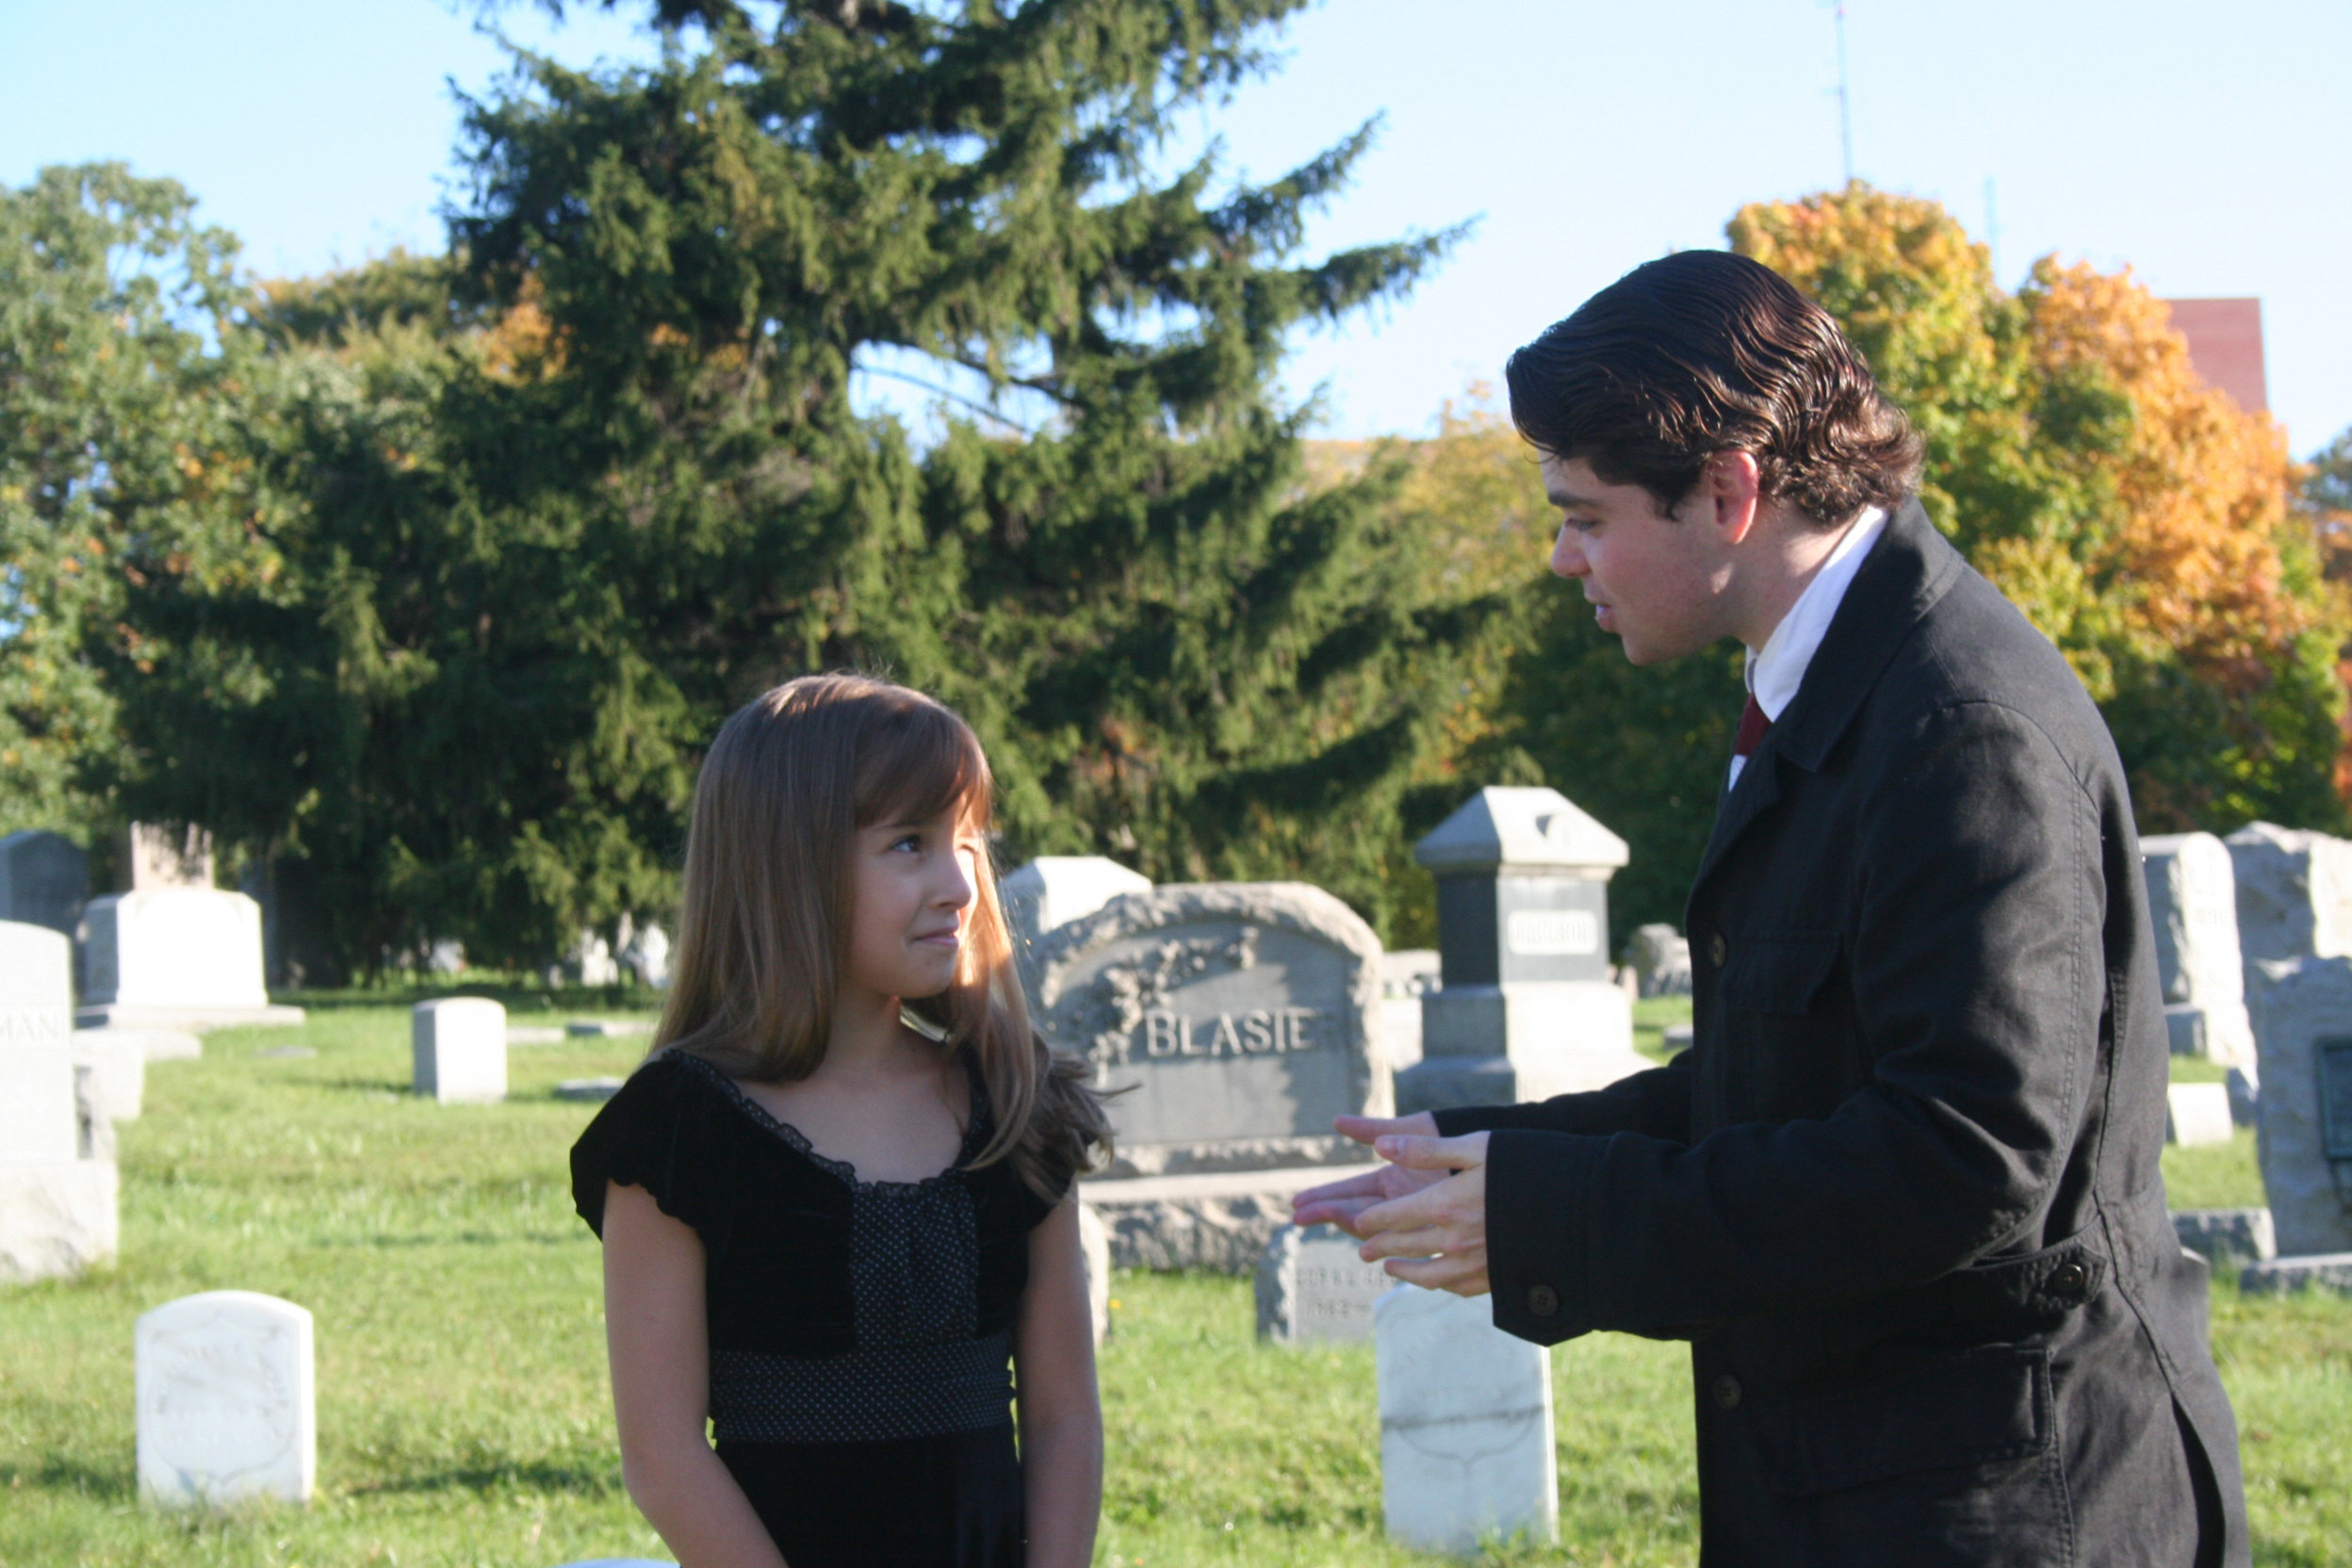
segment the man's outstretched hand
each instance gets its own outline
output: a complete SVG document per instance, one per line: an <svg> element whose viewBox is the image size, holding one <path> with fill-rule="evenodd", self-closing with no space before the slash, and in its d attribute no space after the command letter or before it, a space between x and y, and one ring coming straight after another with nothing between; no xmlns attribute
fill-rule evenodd
<svg viewBox="0 0 2352 1568"><path fill-rule="evenodd" d="M1294 1223L1303 1226L1328 1222L1362 1238L1354 1218L1364 1210L1392 1199L1399 1198L1443 1179L1442 1175L1384 1165L1346 1179L1310 1188L1292 1197ZM1343 1116L1334 1119L1335 1130L1353 1140L1371 1147L1383 1135L1436 1136L1437 1129L1433 1114L1424 1112L1395 1119Z"/></svg>
<svg viewBox="0 0 2352 1568"><path fill-rule="evenodd" d="M1332 1223L1364 1240L1360 1254L1368 1262L1381 1262L1391 1277L1468 1297L1488 1293L1483 1172L1489 1134L1479 1132L1454 1138L1438 1137L1433 1118L1423 1112L1411 1118L1384 1119L1342 1117L1335 1123L1342 1134L1371 1145L1386 1163L1373 1171L1308 1190L1294 1198L1294 1219L1299 1224Z"/></svg>

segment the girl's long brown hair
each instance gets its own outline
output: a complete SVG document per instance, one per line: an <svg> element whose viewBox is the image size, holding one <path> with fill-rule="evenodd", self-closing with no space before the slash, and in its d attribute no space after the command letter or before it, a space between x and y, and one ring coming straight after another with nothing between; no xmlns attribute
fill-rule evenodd
<svg viewBox="0 0 2352 1568"><path fill-rule="evenodd" d="M806 1078L825 1054L852 914L854 837L881 821L923 821L955 807L967 832L984 834L991 813L992 777L975 736L960 717L923 694L860 675L804 676L763 694L727 721L703 762L693 805L673 986L653 1048L700 1055L737 1078L774 1082ZM1034 1191L1054 1200L1109 1152L1109 1125L1078 1061L1054 1056L1031 1027L993 875L981 866L954 980L939 996L903 999L907 1008L939 1031L950 1054L972 1054L997 1119L992 1137L971 1163L975 1168L1008 1159Z"/></svg>

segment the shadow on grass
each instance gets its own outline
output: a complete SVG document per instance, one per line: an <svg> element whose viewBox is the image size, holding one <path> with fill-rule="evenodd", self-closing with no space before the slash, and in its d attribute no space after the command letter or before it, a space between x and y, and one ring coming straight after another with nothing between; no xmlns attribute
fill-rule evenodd
<svg viewBox="0 0 2352 1568"><path fill-rule="evenodd" d="M457 1466L355 1485L347 1490L352 1496L411 1494L459 1492L484 1494L514 1490L601 1499L622 1494L617 1458L608 1465L595 1467L548 1462L483 1463Z"/></svg>
<svg viewBox="0 0 2352 1568"><path fill-rule="evenodd" d="M465 1233L384 1235L323 1236L304 1244L319 1250L409 1250L441 1246L498 1247L517 1244L569 1247L595 1244L596 1236L582 1226L576 1236L569 1233Z"/></svg>
<svg viewBox="0 0 2352 1568"><path fill-rule="evenodd" d="M122 1502L132 1500L136 1488L135 1467L117 1464L101 1465L53 1457L29 1464L0 1462L0 1493L27 1488L71 1492L107 1502Z"/></svg>

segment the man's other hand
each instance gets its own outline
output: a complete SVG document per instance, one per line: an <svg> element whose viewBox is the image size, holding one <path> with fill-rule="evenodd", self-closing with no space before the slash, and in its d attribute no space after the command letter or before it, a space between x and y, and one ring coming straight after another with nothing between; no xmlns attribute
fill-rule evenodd
<svg viewBox="0 0 2352 1568"><path fill-rule="evenodd" d="M1314 1187L1292 1196L1293 1222L1303 1226L1328 1222L1362 1238L1353 1219L1363 1210L1433 1184L1444 1176L1385 1165L1346 1179ZM1432 1113L1424 1112L1390 1119L1340 1115L1333 1122L1338 1133L1369 1147L1385 1135L1435 1136L1438 1130Z"/></svg>
<svg viewBox="0 0 2352 1568"><path fill-rule="evenodd" d="M1387 1274L1418 1285L1471 1297L1489 1293L1484 1204L1484 1168L1490 1134L1482 1131L1453 1138L1392 1134L1377 1138L1376 1151L1390 1164L1380 1173L1396 1183L1415 1182L1413 1190L1357 1210L1350 1231L1364 1239L1359 1254L1367 1262L1382 1262Z"/></svg>

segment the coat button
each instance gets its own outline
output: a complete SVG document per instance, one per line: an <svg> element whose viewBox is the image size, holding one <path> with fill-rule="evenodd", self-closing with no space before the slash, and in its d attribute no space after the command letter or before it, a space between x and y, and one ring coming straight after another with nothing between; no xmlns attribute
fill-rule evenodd
<svg viewBox="0 0 2352 1568"><path fill-rule="evenodd" d="M1742 1401L1743 1391L1737 1378L1729 1374L1721 1374L1713 1380L1710 1390L1712 1399L1718 1409L1726 1413L1736 1411Z"/></svg>
<svg viewBox="0 0 2352 1568"><path fill-rule="evenodd" d="M1720 970L1727 963L1728 952L1726 938L1720 932L1716 932L1710 937L1707 951L1712 965Z"/></svg>
<svg viewBox="0 0 2352 1568"><path fill-rule="evenodd" d="M2083 1293L2088 1282L2087 1270L2079 1263L2068 1262L2056 1267L2050 1276L2049 1286L2053 1293L2066 1297L2078 1297Z"/></svg>
<svg viewBox="0 0 2352 1568"><path fill-rule="evenodd" d="M1560 1304L1559 1295L1555 1289L1547 1285L1539 1284L1528 1288L1526 1299L1529 1312L1539 1317L1551 1317L1557 1314Z"/></svg>

